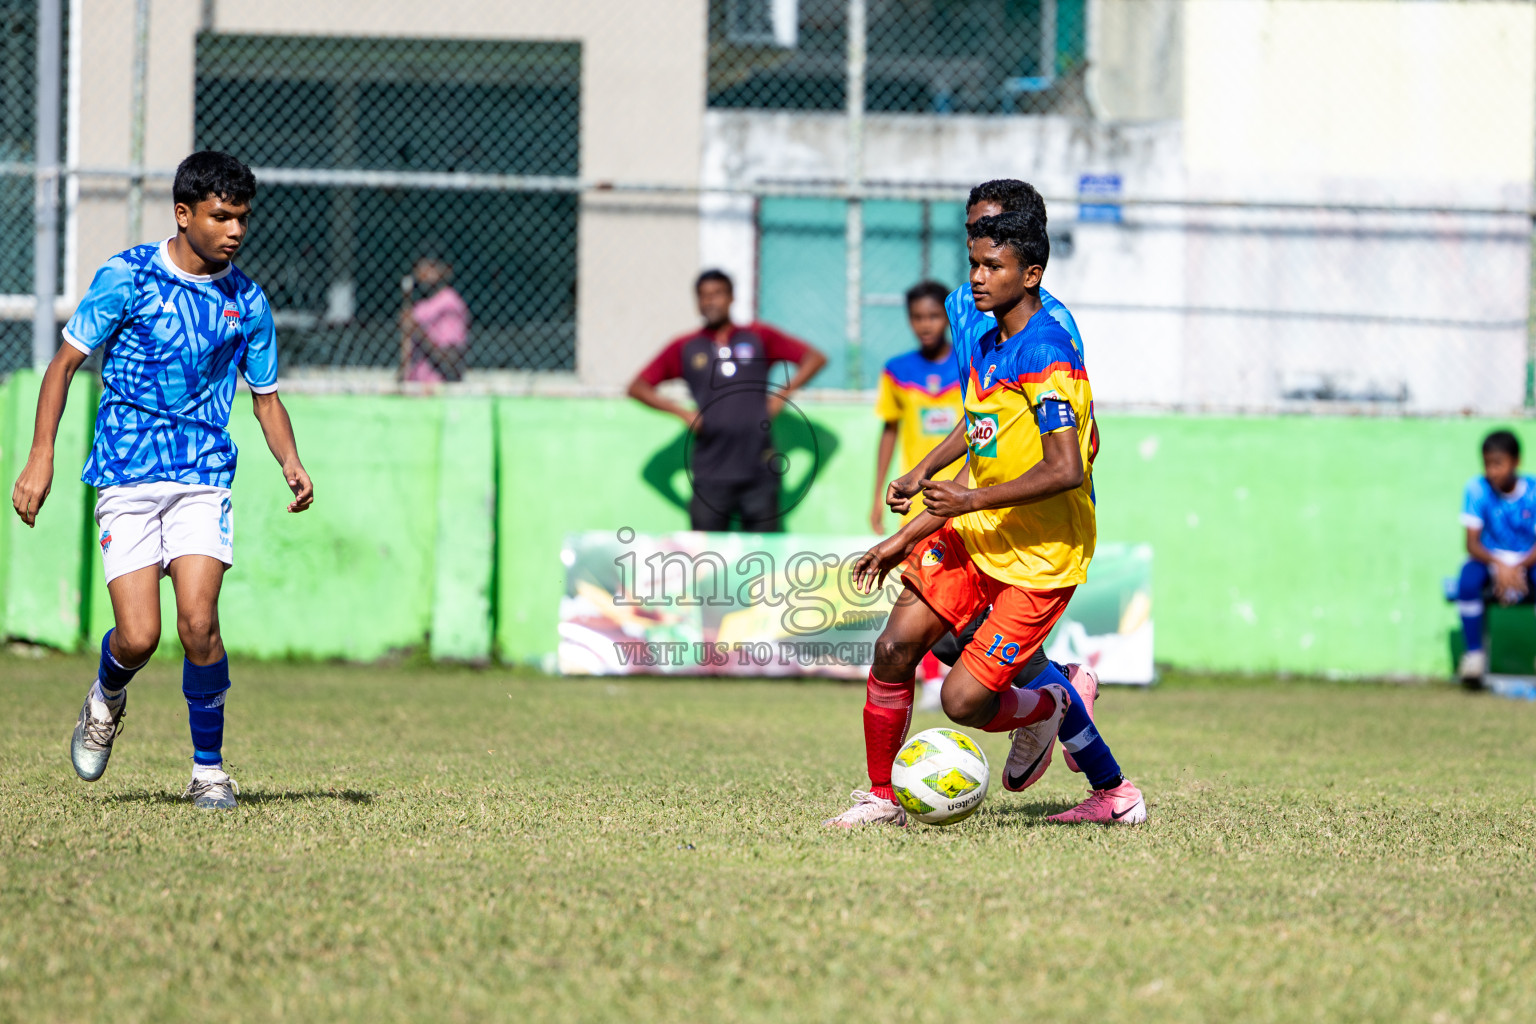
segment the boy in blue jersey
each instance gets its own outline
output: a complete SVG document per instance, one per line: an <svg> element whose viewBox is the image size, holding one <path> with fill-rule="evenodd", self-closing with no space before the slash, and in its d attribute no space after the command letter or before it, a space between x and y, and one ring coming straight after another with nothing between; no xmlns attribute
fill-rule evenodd
<svg viewBox="0 0 1536 1024"><path fill-rule="evenodd" d="M1049 223L1043 198L1031 184L1015 179L994 179L975 186L968 195L966 210L966 225L968 229L983 217L991 217L1010 212L1026 213L1036 217L1042 225ZM962 285L953 291L946 302L953 335L957 338L963 332L979 337L997 325L992 313L978 311L968 285ZM1080 331L1070 311L1042 286L1039 295L1043 309L1067 330L1081 357L1085 355Z"/></svg>
<svg viewBox="0 0 1536 1024"><path fill-rule="evenodd" d="M313 501L313 486L299 459L291 423L277 394L276 347L272 314L262 290L232 264L245 236L257 183L248 167L228 154L204 150L179 165L173 187L177 233L163 242L135 246L104 263L62 334L65 342L43 376L30 457L13 490L13 508L32 527L51 488L55 437L73 375L92 351L104 349L101 396L93 445L81 479L98 489L95 516L115 625L102 639L99 672L85 699L71 741L71 759L79 777L92 782L103 775L124 715L127 684L153 653L161 635L159 579L169 574L175 591L178 634L184 649L183 684L194 751L192 780L184 794L199 808L234 808L239 787L222 768L222 746L228 665L219 630L217 602L224 572L233 562L231 490L238 455L227 429L238 373L252 389L254 413L294 495L287 511L303 512Z"/></svg>
<svg viewBox="0 0 1536 1024"><path fill-rule="evenodd" d="M1467 561L1462 568L1458 582L1457 605L1462 621L1466 650L1457 669L1464 687L1480 689L1488 665L1484 648L1484 595L1489 589L1502 604L1516 604L1529 598L1536 580L1536 478L1519 475L1520 445L1512 431L1498 430L1485 437L1482 447L1485 474L1472 479L1466 487L1461 519L1466 532Z"/></svg>

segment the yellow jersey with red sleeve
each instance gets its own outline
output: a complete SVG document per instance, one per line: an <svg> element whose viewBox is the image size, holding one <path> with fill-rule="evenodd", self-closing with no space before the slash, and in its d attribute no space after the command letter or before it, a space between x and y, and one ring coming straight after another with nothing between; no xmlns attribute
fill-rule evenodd
<svg viewBox="0 0 1536 1024"><path fill-rule="evenodd" d="M917 349L892 358L886 364L879 380L875 412L885 423L897 423L900 467L897 474L910 470L949 434L962 417L961 385L958 365L952 352L937 361L930 361ZM936 479L952 479L965 463L959 460L936 475ZM913 508L902 518L904 522L921 511L921 497L913 500Z"/></svg>
<svg viewBox="0 0 1536 1024"><path fill-rule="evenodd" d="M1069 333L1043 309L1015 336L1001 341L997 327L963 343L957 339L973 484L981 488L1016 479L1043 459L1042 436L1075 429L1085 469L1083 483L1073 490L1025 505L969 513L950 521L978 568L998 581L1030 590L1058 589L1083 583L1095 549L1096 525L1092 471L1098 444L1091 389L1083 360Z"/></svg>

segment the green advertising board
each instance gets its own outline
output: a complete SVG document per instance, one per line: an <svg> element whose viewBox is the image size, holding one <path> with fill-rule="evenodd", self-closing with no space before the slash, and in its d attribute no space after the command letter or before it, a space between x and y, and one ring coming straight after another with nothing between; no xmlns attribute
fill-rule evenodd
<svg viewBox="0 0 1536 1024"><path fill-rule="evenodd" d="M649 536L623 529L568 534L562 551L567 583L560 604L558 667L566 675L819 676L860 680L873 662L874 644L904 589L894 574L875 594L860 594L852 585L851 568L875 538L855 535L704 533L685 531ZM1091 580L1081 587L1045 647L1052 657L1094 665L1105 682L1150 683L1153 677L1151 551L1148 545L1105 545L1094 559Z"/></svg>

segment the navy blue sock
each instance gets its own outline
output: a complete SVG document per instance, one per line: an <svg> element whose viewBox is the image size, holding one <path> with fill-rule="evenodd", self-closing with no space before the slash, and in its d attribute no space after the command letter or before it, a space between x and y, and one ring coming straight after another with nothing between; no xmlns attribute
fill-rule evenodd
<svg viewBox="0 0 1536 1024"><path fill-rule="evenodd" d="M1483 594L1491 576L1490 568L1479 562L1470 559L1463 566L1459 576L1457 591L1457 609L1461 619L1467 652L1480 651L1483 647L1485 612Z"/></svg>
<svg viewBox="0 0 1536 1024"><path fill-rule="evenodd" d="M106 694L112 696L119 694L142 666L127 668L117 662L110 649L110 639L116 629L104 633L101 645L101 654L98 671L99 688Z"/></svg>
<svg viewBox="0 0 1536 1024"><path fill-rule="evenodd" d="M1064 717L1059 735L1063 747L1070 752L1094 789L1114 788L1122 778L1121 770L1107 744L1099 734L1082 703L1081 698L1063 673L1053 663L1027 685L1027 689L1036 689L1053 682L1071 692L1072 704Z"/></svg>
<svg viewBox="0 0 1536 1024"><path fill-rule="evenodd" d="M198 666L185 659L183 669L183 691L189 707L189 722L194 751L194 761L196 765L217 766L222 763L221 751L223 738L225 695L230 686L227 655L212 665Z"/></svg>
<svg viewBox="0 0 1536 1024"><path fill-rule="evenodd" d="M1485 614L1483 603L1479 601L1458 601L1457 605L1461 621L1466 649L1470 652L1482 651L1483 644Z"/></svg>

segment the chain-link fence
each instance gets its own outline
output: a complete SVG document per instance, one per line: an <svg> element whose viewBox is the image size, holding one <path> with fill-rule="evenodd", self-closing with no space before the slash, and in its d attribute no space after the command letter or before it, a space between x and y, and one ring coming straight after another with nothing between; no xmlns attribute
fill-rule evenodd
<svg viewBox="0 0 1536 1024"><path fill-rule="evenodd" d="M187 145L229 149L257 168L262 188L242 266L266 288L277 314L284 372L356 381L456 379L496 387L550 379L615 393L665 338L690 326L689 281L702 266L723 266L737 279L737 318L758 315L809 339L832 357L819 386L868 389L886 359L912 346L901 294L924 277L958 286L966 276L963 197L972 183L1001 175L1033 181L1048 198L1054 252L1045 285L1077 315L1100 402L1114 407L1508 413L1527 403L1532 181L1536 156L1536 5L1526 0L1457 5L1414 0L574 0L568 5L340 0L308 6L284 0L149 2L147 233L168 201L167 174ZM76 301L99 260L126 245L128 158L114 97L132 92L121 61L92 60L97 33L66 33L82 70L72 81L63 298ZM0 117L0 232L19 243L0 247L0 371L26 362L30 211L34 0L1 0L0 83L9 101ZM467 333L438 317L449 291L467 312ZM86 15L127 20L127 4Z"/></svg>
<svg viewBox="0 0 1536 1024"><path fill-rule="evenodd" d="M31 295L34 289L34 219L37 113L35 90L38 78L38 7L35 0L0 0L0 135L0 375L29 362L32 354ZM67 49L61 45L59 56L62 74L68 75ZM65 28L68 32L68 10L60 9Z"/></svg>
<svg viewBox="0 0 1536 1024"><path fill-rule="evenodd" d="M1084 93L1088 0L986 0L966 3L869 0L866 10L865 109L871 113L936 114L1088 114ZM713 0L710 6L709 106L719 108L800 111L843 111L848 103L848 0Z"/></svg>
<svg viewBox="0 0 1536 1024"><path fill-rule="evenodd" d="M429 300L428 287L450 288L460 295L472 318L474 344L465 346L464 361L469 368L574 369L577 199L573 188L533 191L503 182L479 187L464 180L472 175L576 180L579 171L581 54L578 43L201 34L197 38L196 145L238 152L251 164L281 170L264 176L259 229L242 266L267 288L283 332L282 358L291 365L394 366L402 351L388 342L403 310ZM442 268L423 273L422 262Z"/></svg>

